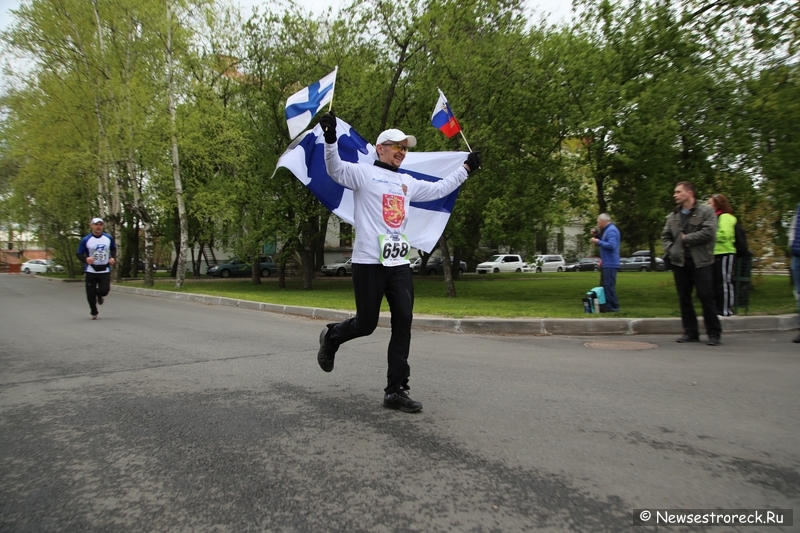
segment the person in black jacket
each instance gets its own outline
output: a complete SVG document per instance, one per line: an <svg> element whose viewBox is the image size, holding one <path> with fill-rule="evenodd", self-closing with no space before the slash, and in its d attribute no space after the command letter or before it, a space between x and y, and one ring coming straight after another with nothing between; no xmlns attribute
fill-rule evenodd
<svg viewBox="0 0 800 533"><path fill-rule="evenodd" d="M696 199L696 190L692 182L682 181L675 186L673 196L676 206L667 219L662 235L662 243L671 263L680 305L684 334L676 341L682 343L699 341L698 321L692 300L692 293L696 290L698 298L702 304L704 323L708 337L708 346L719 346L722 329L718 315L713 289L714 246L717 227L717 219L714 211L710 206L698 203Z"/></svg>
<svg viewBox="0 0 800 533"><path fill-rule="evenodd" d="M798 325L800 330L800 204L798 204L790 229L789 240L791 251L791 271L793 279L795 296L798 303ZM793 343L800 343L800 333L793 339Z"/></svg>

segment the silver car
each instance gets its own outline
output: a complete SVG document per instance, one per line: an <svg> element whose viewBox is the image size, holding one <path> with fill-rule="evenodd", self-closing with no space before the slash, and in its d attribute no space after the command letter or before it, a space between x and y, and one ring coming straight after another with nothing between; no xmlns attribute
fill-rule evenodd
<svg viewBox="0 0 800 533"><path fill-rule="evenodd" d="M339 276L339 277L352 274L352 265L350 257L341 257L332 263L323 265L321 268L321 272L328 276Z"/></svg>
<svg viewBox="0 0 800 533"><path fill-rule="evenodd" d="M639 271L646 272L651 270L651 266L650 257L641 255L628 258L620 258L620 271ZM656 271L664 271L665 267L663 259L660 258L656 258Z"/></svg>

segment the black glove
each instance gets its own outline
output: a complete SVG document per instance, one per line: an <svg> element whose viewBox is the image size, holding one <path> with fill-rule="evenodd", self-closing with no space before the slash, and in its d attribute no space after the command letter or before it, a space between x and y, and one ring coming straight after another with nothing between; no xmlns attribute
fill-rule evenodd
<svg viewBox="0 0 800 533"><path fill-rule="evenodd" d="M337 121L334 112L330 111L323 114L319 121L319 125L323 128L325 142L329 144L333 144L337 142L336 127Z"/></svg>
<svg viewBox="0 0 800 533"><path fill-rule="evenodd" d="M471 152L468 156L465 162L469 167L469 174L480 168L482 163L482 158L479 152Z"/></svg>

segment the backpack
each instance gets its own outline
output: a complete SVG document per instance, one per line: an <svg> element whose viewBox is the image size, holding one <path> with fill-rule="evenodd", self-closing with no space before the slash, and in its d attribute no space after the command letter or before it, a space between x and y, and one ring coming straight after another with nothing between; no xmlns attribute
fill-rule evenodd
<svg viewBox="0 0 800 533"><path fill-rule="evenodd" d="M601 313L601 308L606 306L606 301L603 287L595 287L586 293L585 297L582 300L585 313Z"/></svg>
<svg viewBox="0 0 800 533"><path fill-rule="evenodd" d="M750 255L747 244L747 239L746 234L741 224L737 221L734 228L735 236L734 246L736 251L736 257L749 257Z"/></svg>
<svg viewBox="0 0 800 533"><path fill-rule="evenodd" d="M605 304L606 302L605 294L603 286L594 287L594 288L587 292L587 296L598 299L599 304Z"/></svg>

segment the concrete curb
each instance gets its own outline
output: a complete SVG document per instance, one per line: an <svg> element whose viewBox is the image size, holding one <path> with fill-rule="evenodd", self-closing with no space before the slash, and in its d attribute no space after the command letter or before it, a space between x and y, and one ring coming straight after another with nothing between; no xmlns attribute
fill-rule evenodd
<svg viewBox="0 0 800 533"><path fill-rule="evenodd" d="M464 318L460 319L426 316L414 316L413 328L461 333L529 335L567 335L571 336L600 335L675 334L683 334L680 318L611 318L557 319L550 318L534 319ZM207 305L220 305L330 321L339 321L354 317L354 313L349 311L273 304L188 293L181 293L134 287L112 285L111 290L146 296L197 302ZM723 333L767 331L785 331L797 328L797 314L790 315L721 317ZM379 326L390 327L390 316L383 312L379 319Z"/></svg>

